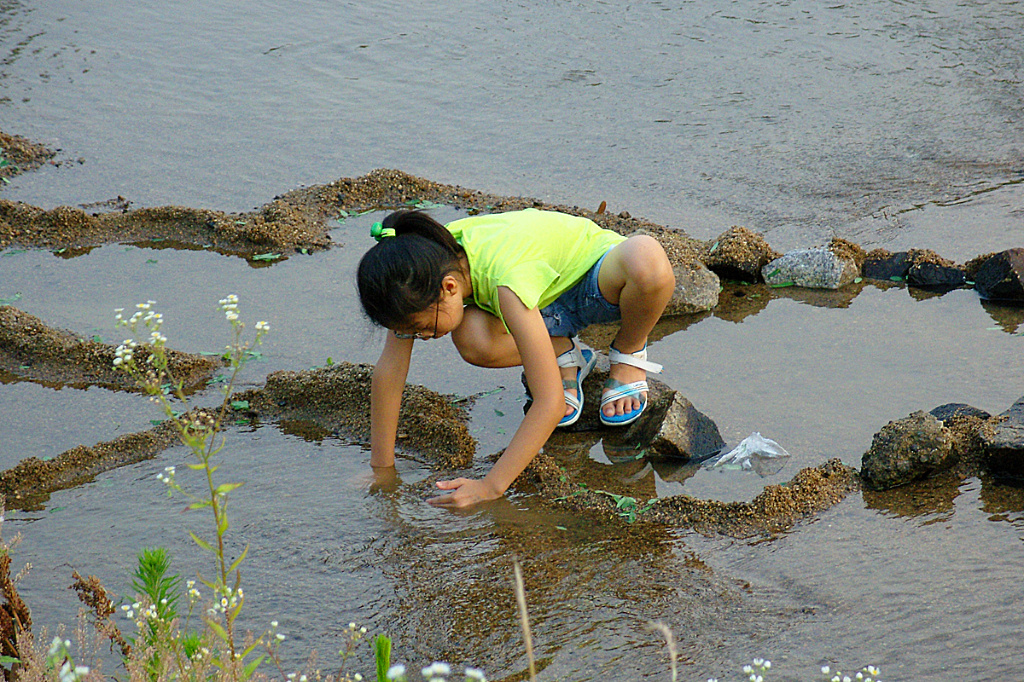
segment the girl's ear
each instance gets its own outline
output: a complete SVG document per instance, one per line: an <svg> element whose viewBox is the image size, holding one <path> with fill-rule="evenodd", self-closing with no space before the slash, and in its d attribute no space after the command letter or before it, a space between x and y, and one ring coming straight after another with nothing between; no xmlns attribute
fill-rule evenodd
<svg viewBox="0 0 1024 682"><path fill-rule="evenodd" d="M444 277L442 281L442 290L445 294L452 295L458 294L460 290L460 286L458 280L453 275L449 274Z"/></svg>

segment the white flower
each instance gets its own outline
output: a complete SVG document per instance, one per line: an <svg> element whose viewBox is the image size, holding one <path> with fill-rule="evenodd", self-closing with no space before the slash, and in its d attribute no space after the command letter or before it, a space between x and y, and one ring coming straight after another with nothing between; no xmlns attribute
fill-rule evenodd
<svg viewBox="0 0 1024 682"><path fill-rule="evenodd" d="M484 671L480 669L476 668L467 667L464 674L467 679L475 680L477 682L486 682Z"/></svg>
<svg viewBox="0 0 1024 682"><path fill-rule="evenodd" d="M278 621L275 620L270 622L271 627L276 629L278 626Z"/></svg>
<svg viewBox="0 0 1024 682"><path fill-rule="evenodd" d="M394 681L405 677L406 667L401 664L397 664L390 667L385 675L389 680Z"/></svg>
<svg viewBox="0 0 1024 682"><path fill-rule="evenodd" d="M441 662L435 662L421 671L424 678L430 679L436 677L449 677L451 670L448 664Z"/></svg>
<svg viewBox="0 0 1024 682"><path fill-rule="evenodd" d="M353 677L354 681L356 682L360 682L363 680L363 676L359 673L355 673Z"/></svg>
<svg viewBox="0 0 1024 682"><path fill-rule="evenodd" d="M258 321L255 326L256 330L261 331L269 331L269 324L265 321Z"/></svg>
<svg viewBox="0 0 1024 682"><path fill-rule="evenodd" d="M275 637L278 641L282 641L285 639L285 635L280 633L276 633Z"/></svg>
<svg viewBox="0 0 1024 682"><path fill-rule="evenodd" d="M821 671L823 675L828 675L831 671L829 666L822 666Z"/></svg>

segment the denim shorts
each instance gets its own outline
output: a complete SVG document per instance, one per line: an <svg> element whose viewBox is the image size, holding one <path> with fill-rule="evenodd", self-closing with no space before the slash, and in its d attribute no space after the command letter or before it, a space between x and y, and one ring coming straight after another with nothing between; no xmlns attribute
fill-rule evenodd
<svg viewBox="0 0 1024 682"><path fill-rule="evenodd" d="M555 301L540 311L550 336L574 337L582 330L592 324L616 321L620 319L620 307L609 303L599 290L598 279L599 270L607 254L607 251L574 286L565 292Z"/></svg>

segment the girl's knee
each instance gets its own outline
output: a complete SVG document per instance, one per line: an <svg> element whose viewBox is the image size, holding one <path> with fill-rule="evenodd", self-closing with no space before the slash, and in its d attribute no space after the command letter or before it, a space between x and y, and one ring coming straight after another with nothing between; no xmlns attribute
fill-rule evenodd
<svg viewBox="0 0 1024 682"><path fill-rule="evenodd" d="M675 278L671 264L663 247L656 239L648 235L637 235L628 239L626 243L633 242L632 247L624 255L624 266L629 280L642 290L649 291L656 291L666 288L675 288Z"/></svg>
<svg viewBox="0 0 1024 682"><path fill-rule="evenodd" d="M509 365L508 348L509 342L514 349L514 342L498 318L474 307L470 307L465 310L462 323L452 333L452 339L461 357L470 364L482 367L503 367Z"/></svg>

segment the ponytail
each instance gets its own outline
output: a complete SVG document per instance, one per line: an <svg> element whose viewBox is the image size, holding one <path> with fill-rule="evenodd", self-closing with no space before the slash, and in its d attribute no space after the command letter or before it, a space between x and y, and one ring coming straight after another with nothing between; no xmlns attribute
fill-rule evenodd
<svg viewBox="0 0 1024 682"><path fill-rule="evenodd" d="M433 218L421 211L397 211L384 218L381 233L395 235L384 237L361 258L357 272L357 286L361 303L365 313L373 323L386 328L394 328L404 323L413 315L429 307L440 300L442 281L449 274L460 271L460 258L464 251L449 231Z"/></svg>

